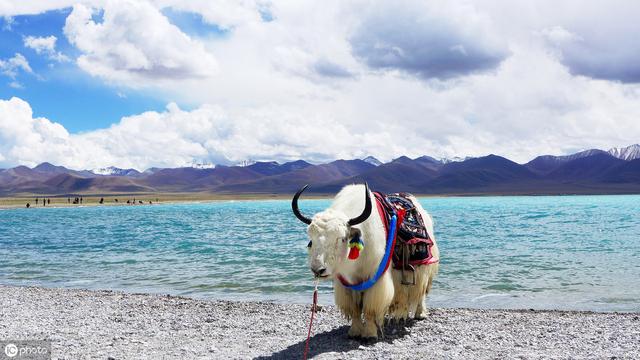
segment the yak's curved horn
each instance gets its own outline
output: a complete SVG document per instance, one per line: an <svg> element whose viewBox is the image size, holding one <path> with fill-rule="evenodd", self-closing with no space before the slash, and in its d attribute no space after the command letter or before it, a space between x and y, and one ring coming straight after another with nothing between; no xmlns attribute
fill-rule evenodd
<svg viewBox="0 0 640 360"><path fill-rule="evenodd" d="M355 218L349 220L348 224L351 226L359 224L365 221L370 215L372 211L372 205L371 201L367 182L365 182L365 206L363 211L361 215Z"/></svg>
<svg viewBox="0 0 640 360"><path fill-rule="evenodd" d="M301 214L298 207L298 200L301 194L306 190L309 185L310 184L308 184L303 187L294 195L291 206L294 214L299 220L308 225L311 224L311 219L308 218Z"/></svg>

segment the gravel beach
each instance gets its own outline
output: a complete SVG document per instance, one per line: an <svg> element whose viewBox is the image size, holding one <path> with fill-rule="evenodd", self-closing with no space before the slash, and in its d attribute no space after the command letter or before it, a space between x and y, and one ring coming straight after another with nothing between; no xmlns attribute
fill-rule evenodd
<svg viewBox="0 0 640 360"><path fill-rule="evenodd" d="M302 357L310 312L309 306L251 302L206 301L180 297L116 292L5 286L0 285L0 340L51 339L53 359L225 359L230 358L289 359ZM431 309L427 320L394 326L386 325L386 338L375 343L364 343L347 339L348 326L334 307L325 307L317 314L310 346L310 356L319 359L341 359L348 358L381 359L445 358L450 359L513 358L535 359L540 358L623 358L640 359L640 314L515 310Z"/></svg>

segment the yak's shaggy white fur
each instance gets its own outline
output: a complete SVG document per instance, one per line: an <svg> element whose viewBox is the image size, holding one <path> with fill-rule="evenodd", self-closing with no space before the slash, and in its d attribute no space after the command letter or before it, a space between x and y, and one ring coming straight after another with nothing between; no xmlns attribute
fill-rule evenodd
<svg viewBox="0 0 640 360"><path fill-rule="evenodd" d="M383 323L385 314L391 309L392 318L407 318L411 312L417 318L422 318L424 314L424 299L438 270L438 264L420 266L416 274L416 286L400 285L400 272L395 270L388 271L370 288L364 291L354 291L343 286L336 276L339 274L353 284L374 276L385 252L386 240L384 225L378 213L373 194L369 193L373 207L371 214L367 220L355 226L348 226L348 220L361 214L365 206L364 185L348 185L337 194L331 206L313 217L308 229L308 234L311 240L311 246L309 250L309 264L312 270L316 272L320 269L325 269L322 277L333 278L336 304L346 318L353 322L348 336L356 337L375 338ZM365 246L357 260L348 260L348 242L359 231ZM416 201L418 207L428 227L429 234L434 240L432 219ZM433 249L435 256L439 256L435 239Z"/></svg>
<svg viewBox="0 0 640 360"><path fill-rule="evenodd" d="M393 302L390 307L391 316L395 319L407 319L412 312L415 319L424 319L426 307L425 299L431 288L433 280L437 274L439 267L439 263L436 263L416 267L416 285L402 285L401 280L402 274L400 270L392 269L392 274L395 292ZM423 208L416 198L411 195L410 199L422 216L424 222L429 236L433 241L433 245L431 249L433 258L440 259L439 250L435 239L433 222L432 218Z"/></svg>

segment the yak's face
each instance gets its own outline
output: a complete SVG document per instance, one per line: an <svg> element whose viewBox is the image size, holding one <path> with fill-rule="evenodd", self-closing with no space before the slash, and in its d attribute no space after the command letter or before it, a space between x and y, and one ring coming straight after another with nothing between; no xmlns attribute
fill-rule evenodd
<svg viewBox="0 0 640 360"><path fill-rule="evenodd" d="M372 210L371 195L365 182L364 189L364 207L359 216L350 219L341 211L337 210L333 207L317 214L311 219L304 216L298 208L298 200L300 196L309 185L302 187L294 196L292 200L292 209L295 216L304 223L309 225L308 230L310 241L308 245L309 251L309 266L316 277L327 278L339 272L342 264L348 259L348 248L349 240L355 236L360 236L360 231L353 227L366 221ZM356 195L355 191L361 191L359 186L352 185L344 188L336 197L334 204L338 203L349 204Z"/></svg>
<svg viewBox="0 0 640 360"><path fill-rule="evenodd" d="M310 268L314 275L321 278L328 278L335 274L342 264L347 260L348 254L348 245L350 238L356 233L360 233L357 229L350 227L346 215L336 211L326 210L326 211L316 214L308 228L308 233L310 240L308 247L308 259Z"/></svg>

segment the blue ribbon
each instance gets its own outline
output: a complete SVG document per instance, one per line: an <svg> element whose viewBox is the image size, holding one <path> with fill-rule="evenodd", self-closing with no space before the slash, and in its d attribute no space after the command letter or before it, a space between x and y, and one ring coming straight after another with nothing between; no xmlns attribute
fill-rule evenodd
<svg viewBox="0 0 640 360"><path fill-rule="evenodd" d="M371 278L364 282L357 284L351 285L347 285L347 287L353 290L359 291L363 291L368 289L374 285L384 273L387 264L391 255L393 241L395 234L397 218L395 214L390 218L390 224L385 253L380 264L376 273L373 278Z"/></svg>

